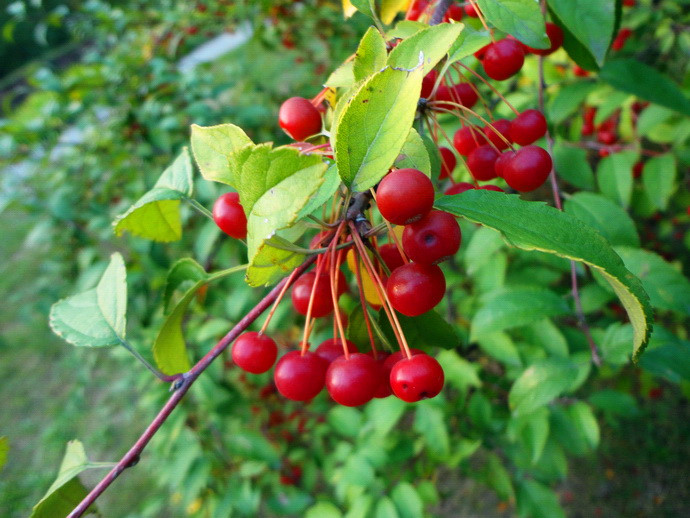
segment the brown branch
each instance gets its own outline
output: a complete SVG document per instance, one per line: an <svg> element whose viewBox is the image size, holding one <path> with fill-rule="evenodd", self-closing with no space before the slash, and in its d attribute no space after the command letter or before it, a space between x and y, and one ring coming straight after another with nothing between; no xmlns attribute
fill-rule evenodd
<svg viewBox="0 0 690 518"><path fill-rule="evenodd" d="M429 25L432 26L441 23L446 12L451 4L452 0L441 0L435 9L430 21Z"/></svg>
<svg viewBox="0 0 690 518"><path fill-rule="evenodd" d="M141 453L185 395L191 386L210 364L244 331L267 309L271 306L286 283L292 283L309 268L318 256L314 255L309 257L296 269L296 273L284 279L277 285L224 336L215 346L188 371L172 384L173 393L166 403L136 442L111 471L103 478L68 516L68 518L76 518L82 516L95 501L115 480L126 469L137 464Z"/></svg>
<svg viewBox="0 0 690 518"><path fill-rule="evenodd" d="M570 260L571 274L571 291L575 305L579 326L585 335L590 348L592 361L597 366L601 366L601 358L596 344L593 338L583 310L578 284L576 264L574 260ZM546 88L544 76L544 56L539 56L539 84L538 99L540 112L544 115L545 111L544 93ZM550 175L550 180L552 188L554 203L559 210L563 211L560 188L555 167L553 165ZM545 136L549 153L553 158L554 154L554 141L547 127L547 131ZM542 1L541 5L543 14L545 12L545 3Z"/></svg>

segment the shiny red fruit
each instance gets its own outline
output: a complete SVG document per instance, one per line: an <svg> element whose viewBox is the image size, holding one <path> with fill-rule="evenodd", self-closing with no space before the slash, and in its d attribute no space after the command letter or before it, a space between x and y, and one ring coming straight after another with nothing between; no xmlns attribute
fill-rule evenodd
<svg viewBox="0 0 690 518"><path fill-rule="evenodd" d="M239 202L239 195L235 191L221 195L216 201L213 207L213 218L218 227L225 233L230 236L237 239L242 239L246 238L247 232L247 219L243 208Z"/></svg>
<svg viewBox="0 0 690 518"><path fill-rule="evenodd" d="M466 3L465 8L464 6L465 13L467 16L476 18L480 17L474 5L470 3Z"/></svg>
<svg viewBox="0 0 690 518"><path fill-rule="evenodd" d="M524 61L524 52L521 46L516 40L505 38L494 43L486 50L482 64L487 75L494 80L506 80L519 72L523 65Z"/></svg>
<svg viewBox="0 0 690 518"><path fill-rule="evenodd" d="M413 4L407 13L406 20L417 21L420 17L427 9L429 5L430 1L420 0L415 0Z"/></svg>
<svg viewBox="0 0 690 518"><path fill-rule="evenodd" d="M232 359L239 367L248 372L258 374L268 371L273 365L277 356L277 347L275 342L268 336L255 332L248 332L239 336L233 345L232 350Z"/></svg>
<svg viewBox="0 0 690 518"><path fill-rule="evenodd" d="M460 246L462 237L460 228L455 217L445 211L433 210L420 220L405 227L402 238L404 251L411 260L417 263L436 264L449 258L457 252Z"/></svg>
<svg viewBox="0 0 690 518"><path fill-rule="evenodd" d="M591 73L576 64L573 67L573 72L575 76L580 77L588 77Z"/></svg>
<svg viewBox="0 0 690 518"><path fill-rule="evenodd" d="M391 272L397 268L405 264L405 262L398 249L397 245L394 243L387 243L378 247L379 254L388 268Z"/></svg>
<svg viewBox="0 0 690 518"><path fill-rule="evenodd" d="M546 119L540 111L534 109L530 109L524 111L512 121L510 128L510 136L513 142L523 146L531 144L543 137L546 133L547 129Z"/></svg>
<svg viewBox="0 0 690 518"><path fill-rule="evenodd" d="M393 271L386 285L387 294L395 310L407 316L418 316L432 309L441 301L445 293L446 286L444 274L438 266L415 263L408 263Z"/></svg>
<svg viewBox="0 0 690 518"><path fill-rule="evenodd" d="M451 20L458 21L462 20L464 12L463 7L459 5L451 5L448 9L443 20L447 22Z"/></svg>
<svg viewBox="0 0 690 518"><path fill-rule="evenodd" d="M470 108L474 106L478 100L478 93L467 83L460 83L452 86L442 85L438 87L434 100L438 102L437 107L449 110L457 109L457 104Z"/></svg>
<svg viewBox="0 0 690 518"><path fill-rule="evenodd" d="M429 99L431 95L438 76L437 70L432 70L423 78L421 90L420 97L424 98Z"/></svg>
<svg viewBox="0 0 690 518"><path fill-rule="evenodd" d="M487 126L483 128L483 131L487 137L488 140L500 151L508 148L512 142L510 134L511 126L511 122L505 119L500 119L493 122L491 126Z"/></svg>
<svg viewBox="0 0 690 518"><path fill-rule="evenodd" d="M281 106L279 112L279 125L289 136L298 141L302 141L311 136L320 133L322 128L322 123L321 116L317 108L313 106L309 100L301 97L293 97L286 100Z"/></svg>
<svg viewBox="0 0 690 518"><path fill-rule="evenodd" d="M444 373L440 364L431 356L424 354L420 354L398 361L391 370L390 381L394 394L405 402L414 402L434 397L440 393L444 384Z"/></svg>
<svg viewBox="0 0 690 518"><path fill-rule="evenodd" d="M396 224L406 224L420 218L431 210L434 200L434 188L430 178L417 169L408 168L396 170L385 176L378 186L376 200L381 215L390 222Z"/></svg>
<svg viewBox="0 0 690 518"><path fill-rule="evenodd" d="M498 186L490 184L488 185L480 186L479 189L482 190L487 190L499 192L505 192L503 189Z"/></svg>
<svg viewBox="0 0 690 518"><path fill-rule="evenodd" d="M377 351L377 356L375 359L379 368L379 373L378 377L379 381L377 389L374 395L375 398L386 398L392 394L392 389L390 388L389 371L384 370L384 364L390 355L382 351ZM374 359L373 351L365 353Z"/></svg>
<svg viewBox="0 0 690 518"><path fill-rule="evenodd" d="M487 181L496 177L494 165L500 153L490 145L483 145L471 152L467 158L466 163L468 168L475 179L481 181Z"/></svg>
<svg viewBox="0 0 690 518"><path fill-rule="evenodd" d="M377 361L367 354L357 353L346 358L342 356L334 360L330 365L326 373L326 387L331 397L339 404L351 407L362 405L374 398L379 386L381 369Z"/></svg>
<svg viewBox="0 0 690 518"><path fill-rule="evenodd" d="M448 148L444 147L440 147L439 150L441 157L441 166L440 179L450 178L452 173L456 166L457 160L453 152Z"/></svg>
<svg viewBox="0 0 690 518"><path fill-rule="evenodd" d="M511 150L509 150L500 154L496 160L494 164L494 169L497 177L502 178L504 173L505 168L511 159L512 159L516 152Z"/></svg>
<svg viewBox="0 0 690 518"><path fill-rule="evenodd" d="M616 143L618 139L617 135L615 131L602 130L602 131L597 132L597 141L603 144L610 145Z"/></svg>
<svg viewBox="0 0 690 518"><path fill-rule="evenodd" d="M456 131L453 140L453 144L458 153L463 156L467 156L478 147L487 143L486 137L480 129L470 126L466 126Z"/></svg>
<svg viewBox="0 0 690 518"><path fill-rule="evenodd" d="M293 285L291 296L294 309L301 315L306 315L310 298L314 285L316 284L311 316L317 318L325 316L332 312L333 306L329 275L325 273L321 273L316 283L316 272L308 272L300 277Z"/></svg>
<svg viewBox="0 0 690 518"><path fill-rule="evenodd" d="M553 166L551 157L547 151L537 146L526 146L517 151L514 156L509 162L504 169L504 179L512 189L522 192L528 192L536 189L543 184L548 177L551 171Z"/></svg>
<svg viewBox="0 0 690 518"><path fill-rule="evenodd" d="M563 32L561 28L553 23L547 22L546 25L546 32L550 42L550 47L546 49L538 49L530 47L527 47L530 52L537 55L546 56L551 54L560 48L563 43Z"/></svg>
<svg viewBox="0 0 690 518"><path fill-rule="evenodd" d="M475 186L473 184L465 182L460 182L455 184L448 188L445 192L446 195L451 195L460 194L469 190L475 189Z"/></svg>
<svg viewBox="0 0 690 518"><path fill-rule="evenodd" d="M342 340L339 338L332 338L326 340L320 344L314 352L330 364L333 361L340 356L344 355ZM359 352L357 346L349 340L346 340L346 345L348 352L352 354Z"/></svg>
<svg viewBox="0 0 690 518"><path fill-rule="evenodd" d="M323 388L325 384L325 379L328 363L316 354L307 351L303 356L299 351L291 351L280 358L274 370L274 381L277 389L284 397L296 401L308 401L317 395Z"/></svg>

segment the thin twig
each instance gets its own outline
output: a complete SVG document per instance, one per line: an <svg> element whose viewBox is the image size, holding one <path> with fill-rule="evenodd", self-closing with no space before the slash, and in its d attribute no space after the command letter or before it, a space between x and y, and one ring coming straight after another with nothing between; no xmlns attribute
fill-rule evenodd
<svg viewBox="0 0 690 518"><path fill-rule="evenodd" d="M429 25L431 26L439 24L443 19L443 18L451 4L452 0L441 0L435 9L433 14L430 20Z"/></svg>
<svg viewBox="0 0 690 518"><path fill-rule="evenodd" d="M222 338L216 345L187 372L172 385L173 393L166 403L136 442L108 474L103 478L68 516L68 518L77 518L83 515L96 500L115 480L124 470L137 464L141 453L185 395L191 386L212 362L216 358L272 304L288 281L294 281L307 270L316 259L316 256L310 256L297 269L296 274L284 279L277 285Z"/></svg>
<svg viewBox="0 0 690 518"><path fill-rule="evenodd" d="M575 260L570 260L571 274L571 290L575 305L579 326L585 335L590 348L592 361L597 366L601 366L601 358L596 344L593 338L584 313L580 296L577 275L577 270ZM544 93L546 89L546 85L544 77L543 56L539 56L539 90L538 95L539 109L541 113L545 113ZM554 199L554 203L559 210L563 211L559 185L555 167L553 167L550 176L550 180ZM554 141L547 127L547 131L545 136L549 153L553 158L554 154ZM545 11L545 6L542 1L542 10Z"/></svg>

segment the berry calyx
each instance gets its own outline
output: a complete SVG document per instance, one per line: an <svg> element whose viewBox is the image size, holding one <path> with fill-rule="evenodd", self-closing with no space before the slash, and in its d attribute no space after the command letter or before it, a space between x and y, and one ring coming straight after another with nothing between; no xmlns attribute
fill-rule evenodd
<svg viewBox="0 0 690 518"><path fill-rule="evenodd" d="M296 401L308 401L317 395L323 388L325 384L325 379L328 363L321 357L308 351L303 355L298 351L291 351L279 359L274 371L274 381L277 389L284 397Z"/></svg>
<svg viewBox="0 0 690 518"><path fill-rule="evenodd" d="M486 137L484 133L477 128L470 126L466 126L456 131L453 140L453 145L460 155L467 156L479 146L486 144Z"/></svg>
<svg viewBox="0 0 690 518"><path fill-rule="evenodd" d="M330 364L333 361L344 354L342 342L341 338L332 338L326 340L320 344L314 352ZM346 346L349 354L358 353L359 351L356 345L350 341L346 339Z"/></svg>
<svg viewBox="0 0 690 518"><path fill-rule="evenodd" d="M492 125L484 127L483 130L489 141L499 150L503 150L508 148L512 142L510 134L511 128L511 122L505 119L500 119L493 122Z"/></svg>
<svg viewBox="0 0 690 518"><path fill-rule="evenodd" d="M440 179L450 178L452 173L456 166L457 160L453 152L449 148L445 147L440 147L439 150L441 157L441 168Z"/></svg>
<svg viewBox="0 0 690 518"><path fill-rule="evenodd" d="M530 53L542 56L546 56L551 54L557 50L562 46L564 37L562 29L558 26L550 22L546 22L546 32L550 42L549 48L545 49L538 49L530 47L526 47Z"/></svg>
<svg viewBox="0 0 690 518"><path fill-rule="evenodd" d="M300 277L294 284L292 290L291 297L294 309L301 315L307 315L309 300L315 283L316 287L312 308L311 316L317 318L330 314L333 309L333 303L331 294L330 279L329 274L321 273L319 277L318 283L316 283L316 272L308 272Z"/></svg>
<svg viewBox="0 0 690 518"><path fill-rule="evenodd" d="M368 355L360 353L355 353L346 358L342 356L334 360L327 369L325 381L326 387L331 397L339 404L352 407L361 405L371 400L377 392L380 382L380 374L381 370L378 362Z"/></svg>
<svg viewBox="0 0 690 518"><path fill-rule="evenodd" d="M322 124L321 116L319 112L308 99L300 97L292 97L283 102L279 111L279 125L289 136L296 140L301 141L311 136L321 132Z"/></svg>
<svg viewBox="0 0 690 518"><path fill-rule="evenodd" d="M390 222L396 224L405 224L419 219L432 209L434 198L434 188L430 179L422 172L416 169L406 168L393 171L383 178L378 187L376 201L381 215Z"/></svg>
<svg viewBox="0 0 690 518"><path fill-rule="evenodd" d="M440 393L444 384L444 372L439 363L431 356L424 354L419 354L411 357L402 359L393 366L390 376L390 383L394 394L405 402L416 402L423 399L432 398Z"/></svg>
<svg viewBox="0 0 690 518"><path fill-rule="evenodd" d="M544 183L551 171L553 163L551 157L547 151L537 146L527 146L518 150L512 158L503 169L503 177L510 187L521 192L527 192L535 190Z"/></svg>
<svg viewBox="0 0 690 518"><path fill-rule="evenodd" d="M432 309L441 301L445 293L446 286L444 274L438 266L418 263L408 263L393 271L387 282L386 291L391 303L396 310L407 316L418 316Z"/></svg>
<svg viewBox="0 0 690 518"><path fill-rule="evenodd" d="M512 39L506 38L493 43L485 52L482 63L485 71L488 76L495 80L505 80L513 76L522 68L524 61L524 51L518 42Z"/></svg>
<svg viewBox="0 0 690 518"><path fill-rule="evenodd" d="M433 210L420 220L405 227L403 234L403 247L405 252L411 260L417 263L434 264L446 260L457 252L461 243L461 231L456 219L449 213L437 210Z"/></svg>
<svg viewBox="0 0 690 518"><path fill-rule="evenodd" d="M510 126L510 136L512 141L522 146L528 145L533 143L544 136L547 130L547 125L546 120L542 113L534 109L530 109L523 112L513 120Z"/></svg>
<svg viewBox="0 0 690 518"><path fill-rule="evenodd" d="M268 371L273 365L277 356L277 347L275 342L268 336L255 332L248 332L239 336L233 345L232 350L232 359L239 367L248 372L258 374Z"/></svg>
<svg viewBox="0 0 690 518"><path fill-rule="evenodd" d="M482 145L470 153L466 161L468 168L475 179L481 181L487 181L496 177L494 165L500 153L490 145Z"/></svg>
<svg viewBox="0 0 690 518"><path fill-rule="evenodd" d="M212 213L215 223L223 232L232 237L238 239L242 239L246 238L247 232L247 220L243 208L239 202L239 195L235 191L221 195L214 204Z"/></svg>

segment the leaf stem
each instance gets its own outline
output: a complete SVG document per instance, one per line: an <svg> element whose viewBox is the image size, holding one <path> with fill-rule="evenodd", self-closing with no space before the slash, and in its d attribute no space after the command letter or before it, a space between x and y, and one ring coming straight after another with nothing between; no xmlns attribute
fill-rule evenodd
<svg viewBox="0 0 690 518"><path fill-rule="evenodd" d="M202 205L196 200L192 198L185 198L186 201L198 212L213 221L214 220L212 212Z"/></svg>
<svg viewBox="0 0 690 518"><path fill-rule="evenodd" d="M160 371L150 363L126 340L121 338L119 343L129 352L151 372L159 379L165 382L173 382L180 378L181 374L172 375L166 375Z"/></svg>

